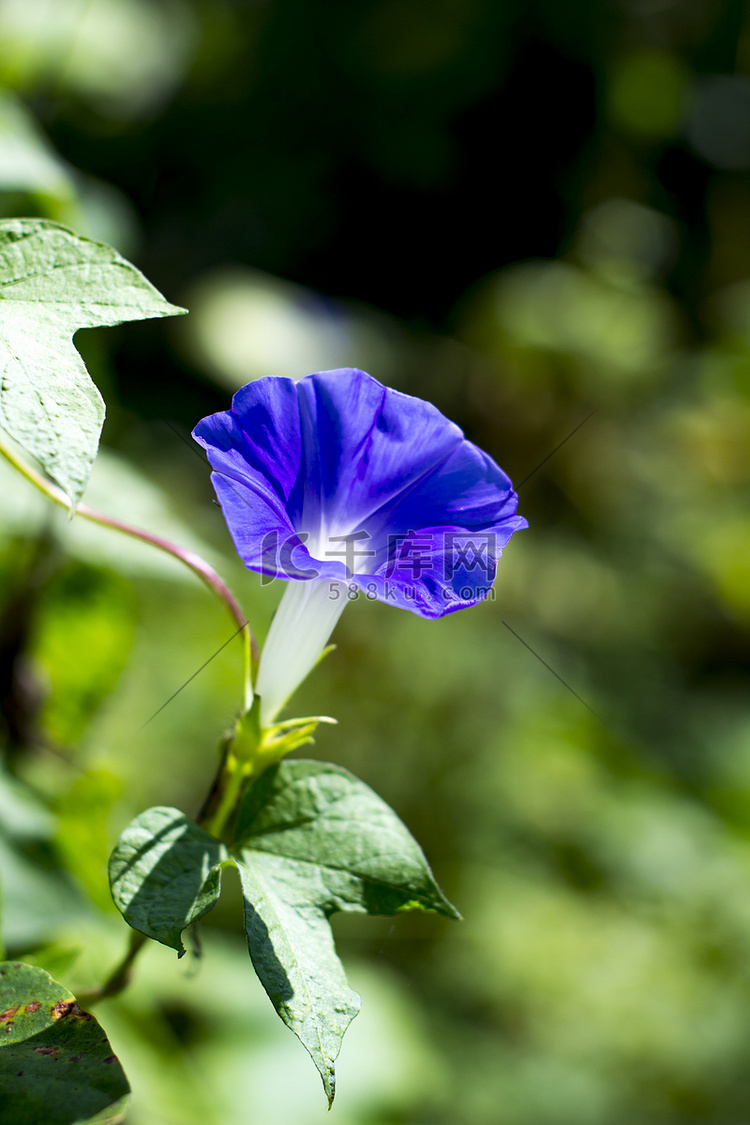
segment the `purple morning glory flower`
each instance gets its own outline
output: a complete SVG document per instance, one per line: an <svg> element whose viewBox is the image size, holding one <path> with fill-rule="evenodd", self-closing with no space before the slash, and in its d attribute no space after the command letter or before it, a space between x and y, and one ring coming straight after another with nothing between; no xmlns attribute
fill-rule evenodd
<svg viewBox="0 0 750 1125"><path fill-rule="evenodd" d="M516 512L517 497L506 474L430 403L387 388L357 368L314 373L298 381L277 377L261 378L235 393L231 410L204 418L194 429L194 438L206 449L216 493L237 551L248 569L290 582L274 621L262 657L257 687L268 720L314 664L348 598L357 592L433 619L483 600L493 583L498 558L513 532L528 525Z"/></svg>

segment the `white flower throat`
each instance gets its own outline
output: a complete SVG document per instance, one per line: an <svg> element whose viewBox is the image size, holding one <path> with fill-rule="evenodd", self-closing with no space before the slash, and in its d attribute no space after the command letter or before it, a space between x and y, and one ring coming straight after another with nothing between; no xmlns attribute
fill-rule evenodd
<svg viewBox="0 0 750 1125"><path fill-rule="evenodd" d="M347 602L347 587L345 581L325 580L289 581L272 622L262 653L255 691L261 698L261 727L268 727L287 700L316 664Z"/></svg>

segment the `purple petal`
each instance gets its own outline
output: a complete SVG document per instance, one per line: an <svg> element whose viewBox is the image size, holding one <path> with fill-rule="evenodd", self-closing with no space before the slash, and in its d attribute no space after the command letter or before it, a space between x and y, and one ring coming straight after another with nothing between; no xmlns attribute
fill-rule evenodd
<svg viewBox="0 0 750 1125"><path fill-rule="evenodd" d="M462 443L463 433L428 402L388 389L359 369L338 369L311 375L297 383L306 456L306 479L303 522L311 525L321 518L327 528L346 533L364 525L368 515L397 501L400 496L441 463Z"/></svg>
<svg viewBox="0 0 750 1125"><path fill-rule="evenodd" d="M299 381L270 377L251 384L235 394L231 410L202 419L193 434L208 452L214 486L238 553L249 569L289 579L348 577L371 595L426 617L437 617L482 600L493 581L498 557L514 530L527 526L524 519L515 515L517 498L505 473L431 404L386 388L358 369L341 369L313 374Z"/></svg>

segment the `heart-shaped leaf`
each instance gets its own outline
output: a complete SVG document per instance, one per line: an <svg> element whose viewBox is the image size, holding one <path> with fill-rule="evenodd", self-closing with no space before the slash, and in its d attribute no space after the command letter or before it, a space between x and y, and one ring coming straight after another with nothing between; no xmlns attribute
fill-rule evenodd
<svg viewBox="0 0 750 1125"><path fill-rule="evenodd" d="M279 1015L308 1050L321 1075L330 1105L335 1093L334 1065L344 1033L359 1009L359 997L349 987L335 948L328 917L338 911L387 915L409 909L431 910L451 918L460 917L435 881L420 847L397 816L370 788L346 770L327 763L299 760L283 762L264 771L248 789L239 809L235 844L230 850L174 808L154 808L139 816L124 832L109 862L113 899L131 926L182 953L181 931L208 911L218 898L221 868L231 860L239 870L243 893L246 937L253 966Z"/></svg>
<svg viewBox="0 0 750 1125"><path fill-rule="evenodd" d="M176 950L181 957L185 951L181 938L184 929L201 918L217 901L220 891L220 865L227 855L225 847L175 808L155 807L144 812L125 829L110 858L109 875L113 899L126 920L134 929Z"/></svg>
<svg viewBox="0 0 750 1125"><path fill-rule="evenodd" d="M286 761L262 773L246 794L238 815L237 842L232 852L240 872L245 902L245 922L249 951L256 971L279 1015L307 1048L321 1075L330 1105L335 1091L334 1065L344 1033L359 1009L359 997L348 988L327 919L336 911L377 914L390 914L413 908L432 910L453 918L460 917L437 885L420 847L390 807L359 779L340 767L315 761Z"/></svg>

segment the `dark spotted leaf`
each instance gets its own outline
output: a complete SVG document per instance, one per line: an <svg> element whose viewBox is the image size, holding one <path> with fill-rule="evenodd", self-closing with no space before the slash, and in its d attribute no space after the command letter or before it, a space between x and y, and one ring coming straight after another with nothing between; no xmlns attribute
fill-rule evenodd
<svg viewBox="0 0 750 1125"><path fill-rule="evenodd" d="M4 1125L116 1125L124 1120L129 1091L128 1082L104 1032L94 1017L80 1009L73 995L55 981L41 968L14 962L0 962L0 1118Z"/></svg>

